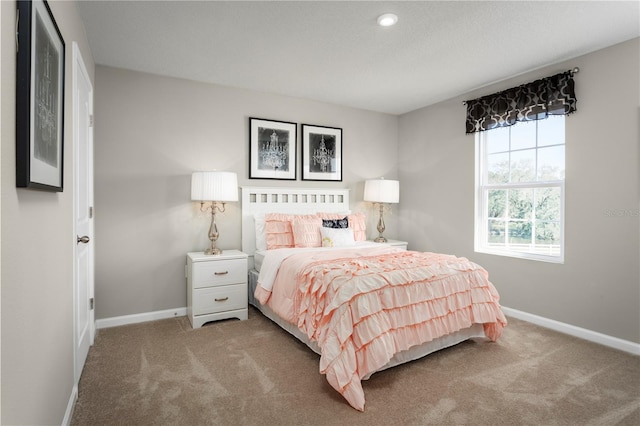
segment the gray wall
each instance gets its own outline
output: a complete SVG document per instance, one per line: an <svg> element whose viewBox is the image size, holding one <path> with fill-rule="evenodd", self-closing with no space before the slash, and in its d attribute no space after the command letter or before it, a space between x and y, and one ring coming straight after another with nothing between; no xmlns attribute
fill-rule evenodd
<svg viewBox="0 0 640 426"><path fill-rule="evenodd" d="M1 15L1 145L1 297L1 424L61 424L71 396L74 383L73 360L73 261L75 242L73 232L73 154L74 148L72 134L72 41L78 41L89 74L93 78L94 64L75 2L48 2L66 43L64 166L64 193L51 193L15 188L15 60L16 56L15 39L16 5L15 1L1 1L0 5Z"/></svg>
<svg viewBox="0 0 640 426"><path fill-rule="evenodd" d="M467 257L485 267L501 295L501 303L505 306L631 341L640 343L640 280L639 155L639 63L639 38L561 64L550 66L402 116L399 120L399 174L402 197L399 215L399 236L409 241L414 249L450 253ZM573 68L581 68L575 77L578 112L566 118L566 179L565 264L555 264L474 253L474 136L464 134L465 107L462 102ZM606 212L631 211L615 217Z"/></svg>
<svg viewBox="0 0 640 426"><path fill-rule="evenodd" d="M199 212L199 204L190 202L190 176L193 171L218 169L237 172L239 185L272 186L342 187L351 189L352 209L370 211L369 235L375 236L375 211L362 203L363 180L370 178L397 178L397 117L333 105L106 67L96 66L95 131L95 167L96 319L186 307L184 268L186 252L203 250L208 244L206 236L211 215ZM297 181L258 180L248 179L248 117L339 127L343 129L343 182L302 182L299 171ZM222 248L241 248L240 207L240 202L227 204L227 212L216 216L221 235L217 244ZM396 215L386 216L387 236L397 235Z"/></svg>

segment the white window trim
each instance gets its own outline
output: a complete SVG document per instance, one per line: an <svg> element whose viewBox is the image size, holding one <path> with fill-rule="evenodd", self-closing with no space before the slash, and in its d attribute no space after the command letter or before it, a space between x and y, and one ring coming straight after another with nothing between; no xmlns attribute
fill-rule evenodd
<svg viewBox="0 0 640 426"><path fill-rule="evenodd" d="M475 157L476 165L475 169L474 232L474 252L516 258L562 264L564 263L565 241L565 180L521 183L511 183L496 185L481 185L486 172L484 159L485 153L482 145L480 132L475 134ZM547 255L514 251L513 250L489 247L486 246L482 243L487 240L487 228L488 218L485 213L487 211L483 195L483 191L489 189L511 189L524 188L551 187L560 187L561 194L560 231L561 242L559 255Z"/></svg>

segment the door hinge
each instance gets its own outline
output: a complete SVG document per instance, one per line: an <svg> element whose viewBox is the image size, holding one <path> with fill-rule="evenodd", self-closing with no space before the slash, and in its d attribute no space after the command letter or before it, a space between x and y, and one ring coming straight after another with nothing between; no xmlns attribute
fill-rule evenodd
<svg viewBox="0 0 640 426"><path fill-rule="evenodd" d="M89 127L93 127L94 125L94 116L95 115L91 114L89 116Z"/></svg>
<svg viewBox="0 0 640 426"><path fill-rule="evenodd" d="M91 207L89 207L89 217L90 219L93 218L93 213L94 209L91 205Z"/></svg>
<svg viewBox="0 0 640 426"><path fill-rule="evenodd" d="M19 30L20 10L17 10L16 19L16 31L15 35L16 51L17 53L19 50Z"/></svg>
<svg viewBox="0 0 640 426"><path fill-rule="evenodd" d="M92 310L94 309L94 298L90 298L89 301L89 309Z"/></svg>

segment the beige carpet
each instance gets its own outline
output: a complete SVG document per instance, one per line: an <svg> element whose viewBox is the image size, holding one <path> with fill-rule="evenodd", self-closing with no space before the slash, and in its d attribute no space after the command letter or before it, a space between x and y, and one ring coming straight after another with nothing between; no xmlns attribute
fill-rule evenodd
<svg viewBox="0 0 640 426"><path fill-rule="evenodd" d="M640 358L512 319L499 342L466 342L416 361L377 374L363 383L366 400L365 413L352 409L318 372L318 356L251 307L248 321L233 320L211 323L200 329L191 329L188 319L184 317L100 330L92 347L80 382L78 399L72 421L73 425L443 425L449 424L494 425L640 425Z"/></svg>

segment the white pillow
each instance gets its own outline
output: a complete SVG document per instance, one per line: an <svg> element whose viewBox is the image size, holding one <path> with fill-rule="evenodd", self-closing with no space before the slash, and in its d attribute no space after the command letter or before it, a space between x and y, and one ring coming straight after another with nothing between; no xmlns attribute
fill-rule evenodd
<svg viewBox="0 0 640 426"><path fill-rule="evenodd" d="M266 236L266 232L265 228L266 224L265 217L265 213L257 213L254 215L255 227L256 250L267 250Z"/></svg>
<svg viewBox="0 0 640 426"><path fill-rule="evenodd" d="M353 229L349 228L328 228L322 227L320 228L322 239L322 247L334 247L351 246L355 245L355 241L354 236Z"/></svg>

